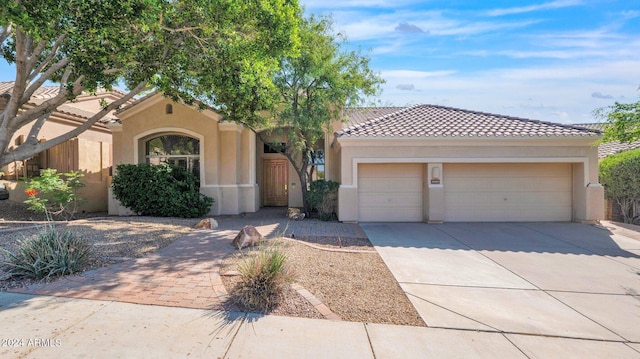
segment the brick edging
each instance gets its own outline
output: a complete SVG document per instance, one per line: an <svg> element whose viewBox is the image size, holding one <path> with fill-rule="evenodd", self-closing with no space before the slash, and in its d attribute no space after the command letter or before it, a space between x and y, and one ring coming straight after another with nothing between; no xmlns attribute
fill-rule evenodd
<svg viewBox="0 0 640 359"><path fill-rule="evenodd" d="M351 253L360 253L375 254L378 252L374 250L359 250L349 249L331 248L323 247L312 244L305 241L299 240L292 238L286 237L277 237L279 238L298 243L302 244L315 249L332 252Z"/></svg>
<svg viewBox="0 0 640 359"><path fill-rule="evenodd" d="M334 321L342 321L341 317L334 313L324 304L316 297L313 294L297 283L291 283L291 288L295 290L320 312L325 318Z"/></svg>

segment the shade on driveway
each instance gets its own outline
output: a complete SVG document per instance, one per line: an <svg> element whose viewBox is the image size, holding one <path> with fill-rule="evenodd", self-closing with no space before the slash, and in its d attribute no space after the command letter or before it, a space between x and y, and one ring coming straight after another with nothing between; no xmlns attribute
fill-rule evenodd
<svg viewBox="0 0 640 359"><path fill-rule="evenodd" d="M449 223L434 225L417 223L407 224L369 223L361 226L429 327L466 329L624 342L632 346L640 342L640 296L640 241L615 234L599 227L573 223Z"/></svg>

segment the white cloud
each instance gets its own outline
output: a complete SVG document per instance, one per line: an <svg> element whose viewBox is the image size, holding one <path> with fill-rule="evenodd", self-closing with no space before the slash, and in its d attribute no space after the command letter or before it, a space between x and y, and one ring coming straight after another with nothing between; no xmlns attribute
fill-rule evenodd
<svg viewBox="0 0 640 359"><path fill-rule="evenodd" d="M450 18L440 11L399 11L374 15L363 12L350 11L334 12L334 18L336 22L336 28L347 35L351 41L364 40L377 40L395 38L401 35L397 30L399 24L407 24L419 29L432 36L468 36L527 27L538 22L538 20L504 21L476 21L460 18Z"/></svg>
<svg viewBox="0 0 640 359"><path fill-rule="evenodd" d="M500 16L532 12L536 11L554 9L574 6L581 5L583 1L575 0L559 0L555 1L533 5L519 7L505 8L500 8L487 11L485 15L492 16Z"/></svg>
<svg viewBox="0 0 640 359"><path fill-rule="evenodd" d="M396 26L395 30L400 32L407 33L425 33L425 31L416 25L405 22L403 22Z"/></svg>
<svg viewBox="0 0 640 359"><path fill-rule="evenodd" d="M457 72L452 70L434 71L424 71L402 70L388 70L381 72L381 76L386 79L386 78L395 79L422 79L436 77L443 77L451 75Z"/></svg>
<svg viewBox="0 0 640 359"><path fill-rule="evenodd" d="M393 8L410 5L410 4L421 3L421 1L413 0L396 0L392 1L386 0L344 0L338 1L316 0L301 0L300 3L308 9L330 9L328 10L339 8Z"/></svg>
<svg viewBox="0 0 640 359"><path fill-rule="evenodd" d="M600 92L595 92L591 94L592 98L603 99L611 99L615 98L611 95L609 94L603 94Z"/></svg>
<svg viewBox="0 0 640 359"><path fill-rule="evenodd" d="M400 84L395 87L398 89L404 91L411 91L415 90L415 86L412 84Z"/></svg>
<svg viewBox="0 0 640 359"><path fill-rule="evenodd" d="M496 69L473 72L439 71L390 70L382 71L381 76L388 81L383 87L382 102L398 105L415 104L420 103L445 104L449 106L541 120L565 123L589 122L594 120L591 112L598 107L612 105L616 98L600 98L594 103L593 94L619 94L617 99L624 97L637 99L639 94L637 90L640 80L640 60L636 61L596 61L577 66L569 64ZM421 92L403 90L397 86L410 83Z"/></svg>

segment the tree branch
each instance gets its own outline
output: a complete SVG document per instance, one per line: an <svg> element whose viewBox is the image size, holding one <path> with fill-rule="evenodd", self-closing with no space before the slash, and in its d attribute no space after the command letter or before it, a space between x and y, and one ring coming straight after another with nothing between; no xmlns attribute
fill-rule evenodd
<svg viewBox="0 0 640 359"><path fill-rule="evenodd" d="M24 93L21 100L21 105L27 103L31 97L32 97L36 90L43 86L44 82L46 82L53 74L69 64L71 59L65 58L53 65L44 73L34 82L28 88ZM65 74L68 78L71 73L69 68ZM63 83L66 81L60 81Z"/></svg>
<svg viewBox="0 0 640 359"><path fill-rule="evenodd" d="M94 115L81 125L71 131L47 141L33 144L33 140L24 143L11 152L0 154L0 167L8 163L30 157L36 154L53 147L77 136L91 127L108 113L117 108L128 101L146 88L146 82L141 82L132 90L126 95L110 104Z"/></svg>
<svg viewBox="0 0 640 359"><path fill-rule="evenodd" d="M2 32L0 32L0 44L4 43L5 40L10 36L13 29L12 28L11 24L9 24L7 25L2 27Z"/></svg>
<svg viewBox="0 0 640 359"><path fill-rule="evenodd" d="M38 66L37 68L33 70L29 76L29 80L33 80L55 57L59 48L63 41L66 37L66 34L61 34L56 40L52 46L51 52L47 56ZM44 49L39 52L41 53Z"/></svg>

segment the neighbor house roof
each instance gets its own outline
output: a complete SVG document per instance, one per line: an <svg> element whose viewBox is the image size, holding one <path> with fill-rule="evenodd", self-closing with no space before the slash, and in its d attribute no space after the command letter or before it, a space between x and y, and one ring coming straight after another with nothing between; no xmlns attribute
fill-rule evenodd
<svg viewBox="0 0 640 359"><path fill-rule="evenodd" d="M96 113L74 106L74 102L66 102L56 108L55 112L80 118L86 120L92 117ZM40 86L33 94L29 102L36 105L45 101L58 95L60 91L60 86ZM6 94L11 95L15 82L11 81L6 82L0 82L0 96ZM123 91L116 89L109 91L104 90L103 88L99 88L96 92L97 94L108 93L114 93L122 96L126 94ZM109 113L98 122L105 123L113 121ZM84 91L81 95L88 95Z"/></svg>
<svg viewBox="0 0 640 359"><path fill-rule="evenodd" d="M640 140L634 142L628 143L622 143L618 141L606 142L600 143L598 147L598 157L603 158L616 153L623 152L629 150L640 148ZM582 124L574 124L577 126L591 129L596 130L604 131L606 123L584 123Z"/></svg>
<svg viewBox="0 0 640 359"><path fill-rule="evenodd" d="M59 92L59 86L41 86L36 90L31 98L34 99L46 99L55 97ZM8 82L0 82L0 95L11 94L15 81L10 81Z"/></svg>
<svg viewBox="0 0 640 359"><path fill-rule="evenodd" d="M595 139L599 137L600 131L573 126L474 111L434 105L417 105L398 110L351 126L335 133L339 137L352 137L356 138L375 137L403 137L458 138L499 137L591 137Z"/></svg>

